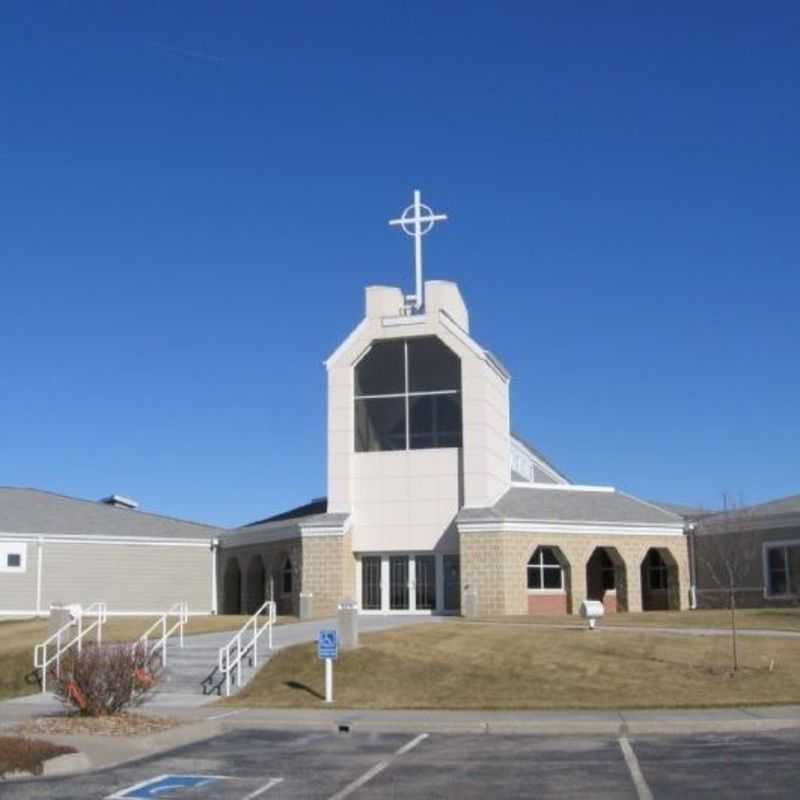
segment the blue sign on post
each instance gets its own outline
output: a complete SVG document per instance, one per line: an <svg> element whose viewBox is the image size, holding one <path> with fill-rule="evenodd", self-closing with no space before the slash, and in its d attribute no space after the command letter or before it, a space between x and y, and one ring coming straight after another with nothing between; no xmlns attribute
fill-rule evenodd
<svg viewBox="0 0 800 800"><path fill-rule="evenodd" d="M321 630L317 641L318 647L318 657L321 659L336 659L338 654L337 630Z"/></svg>

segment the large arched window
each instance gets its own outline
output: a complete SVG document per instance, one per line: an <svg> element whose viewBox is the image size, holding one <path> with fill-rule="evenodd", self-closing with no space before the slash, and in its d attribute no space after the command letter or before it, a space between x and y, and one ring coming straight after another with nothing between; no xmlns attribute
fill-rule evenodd
<svg viewBox="0 0 800 800"><path fill-rule="evenodd" d="M532 555L527 567L528 575L528 589L550 589L559 590L564 588L563 569L553 549L549 547L538 547Z"/></svg>
<svg viewBox="0 0 800 800"><path fill-rule="evenodd" d="M459 357L436 337L420 337L406 340L383 340L374 342L369 351L355 367L355 452L460 447L462 442L461 387L461 367Z"/></svg>

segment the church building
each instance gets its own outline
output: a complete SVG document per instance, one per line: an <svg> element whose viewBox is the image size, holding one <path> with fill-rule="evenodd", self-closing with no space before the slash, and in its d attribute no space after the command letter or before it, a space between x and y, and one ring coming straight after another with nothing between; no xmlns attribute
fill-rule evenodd
<svg viewBox="0 0 800 800"><path fill-rule="evenodd" d="M446 216L432 213L415 191L414 203L393 223L415 241L416 293L407 296L399 287L367 287L364 317L327 360L327 495L300 508L224 533L219 537L218 578L222 613L253 612L271 592L282 612L316 616L332 614L342 600L355 601L362 613L397 613L489 615L576 613L583 598L603 600L607 613L688 607L689 573L684 522L679 515L610 487L575 484L511 428L510 375L499 358L471 337L469 313L456 283L422 280L422 236Z"/></svg>

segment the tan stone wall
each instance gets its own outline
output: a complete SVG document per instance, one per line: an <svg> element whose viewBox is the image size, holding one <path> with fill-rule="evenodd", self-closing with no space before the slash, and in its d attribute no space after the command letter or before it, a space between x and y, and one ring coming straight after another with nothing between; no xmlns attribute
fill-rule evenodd
<svg viewBox="0 0 800 800"><path fill-rule="evenodd" d="M597 546L613 548L624 564L628 611L642 611L641 564L649 548L667 549L675 562L674 605L682 609L688 607L689 577L687 542L684 536L619 535L589 536L567 534L499 533L461 533L459 537L461 549L462 590L477 592L479 615L528 614L527 563L538 545L558 548L569 566L566 575L570 612L577 613L581 602L587 597L586 564Z"/></svg>
<svg viewBox="0 0 800 800"><path fill-rule="evenodd" d="M312 611L314 617L334 615L344 595L344 578L346 570L345 536L316 536L303 538L302 542L303 556L303 566L301 592L313 594ZM348 555L352 560L352 550Z"/></svg>
<svg viewBox="0 0 800 800"><path fill-rule="evenodd" d="M252 614L270 595L270 581L274 587L274 596L279 614L297 614L299 607L300 576L302 569L302 553L299 536L274 542L234 547L228 546L221 549L218 561L218 588L220 613L229 613L233 601L230 595L230 587L226 585L226 576L229 560L237 560L241 575L239 605L241 614ZM282 569L288 556L293 568L292 592L286 595L282 590ZM257 568L259 559L264 569L264 579L262 584Z"/></svg>

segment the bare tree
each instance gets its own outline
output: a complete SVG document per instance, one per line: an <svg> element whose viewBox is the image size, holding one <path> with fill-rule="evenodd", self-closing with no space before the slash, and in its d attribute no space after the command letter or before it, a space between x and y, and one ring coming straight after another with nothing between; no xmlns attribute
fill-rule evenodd
<svg viewBox="0 0 800 800"><path fill-rule="evenodd" d="M751 532L750 513L747 509L737 506L705 518L698 524L694 539L698 575L702 577L702 582L714 588L699 588L698 593L714 595L724 602L730 612L733 670L739 670L737 643L737 625L736 612L743 596L750 592L762 593L763 587L752 585L760 573L759 550L756 538Z"/></svg>

